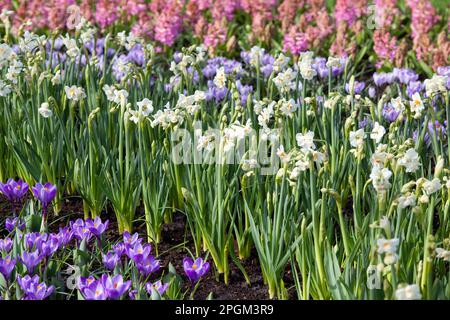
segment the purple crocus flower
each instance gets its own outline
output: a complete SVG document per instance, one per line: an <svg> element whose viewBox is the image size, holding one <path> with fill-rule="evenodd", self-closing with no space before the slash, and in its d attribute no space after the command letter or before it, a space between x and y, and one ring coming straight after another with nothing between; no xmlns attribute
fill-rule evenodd
<svg viewBox="0 0 450 320"><path fill-rule="evenodd" d="M73 237L73 232L69 227L65 227L61 228L60 226L59 231L56 235L59 241L59 246L62 247L66 246L72 239Z"/></svg>
<svg viewBox="0 0 450 320"><path fill-rule="evenodd" d="M131 281L129 280L124 282L123 279L122 275L119 274L112 277L109 276L105 274L103 274L101 278L101 281L106 291L109 298L115 300L120 299L123 294L128 291L131 285Z"/></svg>
<svg viewBox="0 0 450 320"><path fill-rule="evenodd" d="M118 263L120 259L116 252L109 252L105 255L103 255L103 263L106 268L110 270L114 270Z"/></svg>
<svg viewBox="0 0 450 320"><path fill-rule="evenodd" d="M40 201L42 205L44 210L46 210L48 206L53 200L55 198L57 189L56 186L48 182L43 185L41 183L37 183L33 188L32 186L32 191L35 197Z"/></svg>
<svg viewBox="0 0 450 320"><path fill-rule="evenodd" d="M154 289L162 296L168 288L169 285L166 283L167 284L163 284L161 280L159 280L151 284L150 282L146 284L146 289L149 294L152 294L152 289Z"/></svg>
<svg viewBox="0 0 450 320"><path fill-rule="evenodd" d="M183 267L186 274L193 283L195 283L203 276L207 273L210 267L209 263L204 261L201 257L197 258L194 262L191 258L187 257L183 259Z"/></svg>
<svg viewBox="0 0 450 320"><path fill-rule="evenodd" d="M114 252L118 255L117 256L121 257L124 253L126 249L126 247L124 243L122 242L118 242L120 243L115 244L113 247Z"/></svg>
<svg viewBox="0 0 450 320"><path fill-rule="evenodd" d="M40 247L43 242L47 241L48 235L47 233L42 233L42 234L38 232L32 232L34 233L29 233L25 234L24 241L28 250L31 250L36 247L36 248Z"/></svg>
<svg viewBox="0 0 450 320"><path fill-rule="evenodd" d="M14 217L12 218L7 218L5 221L5 227L8 232L12 232L16 227L20 230L23 230L25 227L25 223L17 218L18 217Z"/></svg>
<svg viewBox="0 0 450 320"><path fill-rule="evenodd" d="M409 98L413 98L411 97L416 93L420 93L423 89L423 85L421 81L410 81L406 88L406 92Z"/></svg>
<svg viewBox="0 0 450 320"><path fill-rule="evenodd" d="M18 283L25 295L23 299L28 300L43 300L49 296L54 290L54 286L48 286L43 282L39 283L39 276L35 274L32 278L28 275L25 275L22 279L19 275L17 278Z"/></svg>
<svg viewBox="0 0 450 320"><path fill-rule="evenodd" d="M86 288L89 287L97 281L93 276L88 276L90 277L79 277L78 280L78 288L81 292L82 291Z"/></svg>
<svg viewBox="0 0 450 320"><path fill-rule="evenodd" d="M30 253L27 252L23 252L21 258L20 256L20 261L26 266L29 273L33 273L35 267L41 262L43 258L43 257L42 253L41 255L38 250L34 251Z"/></svg>
<svg viewBox="0 0 450 320"><path fill-rule="evenodd" d="M360 94L365 87L365 83L364 82L354 81L354 93L356 94ZM349 83L346 83L345 88L345 89L348 94L350 90Z"/></svg>
<svg viewBox="0 0 450 320"><path fill-rule="evenodd" d="M126 230L123 234L123 242L126 247L131 247L135 245L137 243L141 243L142 239L140 239L138 233L135 233L131 236L129 232L127 231Z"/></svg>
<svg viewBox="0 0 450 320"><path fill-rule="evenodd" d="M85 239L89 240L92 235L91 231L89 229L84 220L78 218L75 222L71 222L70 224L70 228L72 229L74 237L81 241Z"/></svg>
<svg viewBox="0 0 450 320"><path fill-rule="evenodd" d="M1 258L0 256L0 272L4 277L8 282L8 280L16 264L16 259L13 259L9 256L4 257L6 258Z"/></svg>
<svg viewBox="0 0 450 320"><path fill-rule="evenodd" d="M12 248L12 246L13 244L11 239L7 237L3 239L0 239L0 252L8 253Z"/></svg>
<svg viewBox="0 0 450 320"><path fill-rule="evenodd" d="M144 259L136 264L137 268L139 271L143 276L147 276L152 273L160 269L160 261L154 258L154 256L150 255Z"/></svg>
<svg viewBox="0 0 450 320"><path fill-rule="evenodd" d="M129 258L136 262L139 262L143 260L149 256L151 251L151 247L148 243L143 245L140 243L136 243L133 247L129 247L125 250Z"/></svg>
<svg viewBox="0 0 450 320"><path fill-rule="evenodd" d="M28 191L29 187L28 184L21 180L16 181L12 179L7 179L9 180L5 183L0 183L0 191L9 201L14 202L18 202L25 196Z"/></svg>
<svg viewBox="0 0 450 320"><path fill-rule="evenodd" d="M46 241L40 241L37 243L37 247L40 252L42 256L48 257L52 256L59 248L59 244L60 244L59 240L57 236L53 234L51 234Z"/></svg>
<svg viewBox="0 0 450 320"><path fill-rule="evenodd" d="M104 232L107 228L109 223L109 220L108 220L103 223L102 222L100 218L101 217L97 217L93 220L89 219L86 220L85 225L89 230L91 233L98 237L100 237Z"/></svg>
<svg viewBox="0 0 450 320"><path fill-rule="evenodd" d="M136 300L136 295L137 297L138 291L134 289L132 290L130 290L129 293L129 298L132 300Z"/></svg>
<svg viewBox="0 0 450 320"><path fill-rule="evenodd" d="M81 290L83 295L86 300L107 300L108 296L104 286L101 281L96 280L89 285L85 287Z"/></svg>
<svg viewBox="0 0 450 320"><path fill-rule="evenodd" d="M383 108L382 113L383 117L389 122L394 122L397 118L399 116L400 112L394 109L391 103L390 102L386 104L385 104Z"/></svg>

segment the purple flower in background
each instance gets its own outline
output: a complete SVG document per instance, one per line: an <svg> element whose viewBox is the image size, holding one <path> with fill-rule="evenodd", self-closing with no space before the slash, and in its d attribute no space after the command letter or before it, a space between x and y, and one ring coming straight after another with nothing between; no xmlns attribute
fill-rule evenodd
<svg viewBox="0 0 450 320"><path fill-rule="evenodd" d="M419 93L423 90L423 86L422 82L418 81L410 81L406 88L406 92L409 98L413 98L412 97L415 93Z"/></svg>
<svg viewBox="0 0 450 320"><path fill-rule="evenodd" d="M376 90L372 85L370 88L369 86L368 93L370 98L374 98L376 95Z"/></svg>
<svg viewBox="0 0 450 320"><path fill-rule="evenodd" d="M374 73L373 76L373 78L375 85L379 87L385 85L393 83L395 80L395 75L392 74L394 73Z"/></svg>
<svg viewBox="0 0 450 320"><path fill-rule="evenodd" d="M27 252L23 252L21 258L20 256L20 261L26 266L29 273L33 273L34 270L37 265L42 261L43 257L44 256L40 254L38 250L34 251L30 253Z"/></svg>
<svg viewBox="0 0 450 320"><path fill-rule="evenodd" d="M5 227L8 232L12 232L16 227L20 230L22 231L25 227L25 223L17 218L18 217L14 217L12 218L7 218L5 221Z"/></svg>
<svg viewBox="0 0 450 320"><path fill-rule="evenodd" d="M0 272L4 277L8 282L8 280L16 264L16 259L13 259L9 256L4 257L6 258L1 258L0 256Z"/></svg>
<svg viewBox="0 0 450 320"><path fill-rule="evenodd" d="M201 257L197 258L194 262L191 258L187 257L183 259L183 267L186 274L193 283L195 283L202 277L207 273L210 267L209 263L204 261Z"/></svg>
<svg viewBox="0 0 450 320"><path fill-rule="evenodd" d="M354 93L356 94L360 94L365 87L365 83L364 82L354 81ZM345 88L346 92L349 93L350 93L349 83L346 83Z"/></svg>
<svg viewBox="0 0 450 320"><path fill-rule="evenodd" d="M248 95L252 93L253 91L253 87L250 85L243 85L239 79L237 82L236 80L236 88L237 88L241 98L241 103L244 105L246 105L248 97Z"/></svg>
<svg viewBox="0 0 450 320"><path fill-rule="evenodd" d="M367 117L366 116L363 120L359 121L359 128L364 128L370 123L370 119Z"/></svg>
<svg viewBox="0 0 450 320"><path fill-rule="evenodd" d="M400 113L400 111L395 110L390 102L386 104L385 104L384 108L383 106L382 114L385 119L389 122L393 122L396 120Z"/></svg>
<svg viewBox="0 0 450 320"><path fill-rule="evenodd" d="M150 255L141 261L136 263L137 268L142 275L146 276L160 269L160 262L153 257L155 256Z"/></svg>
<svg viewBox="0 0 450 320"><path fill-rule="evenodd" d="M39 277L40 276L36 275L31 278L28 274L22 278L19 275L17 278L18 283L22 290L25 294L24 299L27 300L43 300L49 296L54 290L54 286L48 286L43 282L39 283Z"/></svg>
<svg viewBox="0 0 450 320"><path fill-rule="evenodd" d="M131 285L131 281L129 280L124 282L123 279L122 275L119 274L111 277L105 274L103 274L101 278L101 281L106 291L109 298L115 300L120 299L123 294L128 291Z"/></svg>
<svg viewBox="0 0 450 320"><path fill-rule="evenodd" d="M103 263L106 268L110 270L114 270L118 263L120 258L119 257L116 252L109 252L105 255L104 253L103 258Z"/></svg>
<svg viewBox="0 0 450 320"><path fill-rule="evenodd" d="M329 73L330 69L326 66L327 60L326 58L322 57L315 57L312 66L318 74L319 78L323 79L327 79L329 77ZM340 61L340 66L338 67L335 66L331 68L331 73L332 77L336 77L343 73L347 60L346 58L341 58Z"/></svg>
<svg viewBox="0 0 450 320"><path fill-rule="evenodd" d="M56 186L48 182L43 185L41 183L37 183L33 188L32 186L32 191L35 197L40 201L42 205L44 210L46 210L49 204L52 202L56 195L56 190L57 192Z"/></svg>
<svg viewBox="0 0 450 320"><path fill-rule="evenodd" d="M102 222L100 218L101 217L96 217L94 220L88 219L85 221L85 225L89 230L91 233L98 237L102 235L107 228L109 223L109 221L108 220L103 223Z"/></svg>
<svg viewBox="0 0 450 320"><path fill-rule="evenodd" d="M29 188L28 184L21 180L16 181L12 179L7 179L9 180L5 183L0 183L0 191L9 201L13 202L17 202L21 200L26 194L27 193Z"/></svg>
<svg viewBox="0 0 450 320"><path fill-rule="evenodd" d="M152 294L152 289L154 289L162 296L168 288L169 285L166 283L167 284L163 284L161 280L159 280L151 284L150 282L146 284L146 289L149 294Z"/></svg>
<svg viewBox="0 0 450 320"><path fill-rule="evenodd" d="M419 77L413 70L409 69L401 68L403 69L395 68L394 69L392 73L397 80L401 83L403 84L407 84L411 82L412 81L417 81Z"/></svg>
<svg viewBox="0 0 450 320"><path fill-rule="evenodd" d="M7 237L3 239L0 239L0 251L6 253L8 253L12 248L12 244L13 246L12 240L9 238Z"/></svg>

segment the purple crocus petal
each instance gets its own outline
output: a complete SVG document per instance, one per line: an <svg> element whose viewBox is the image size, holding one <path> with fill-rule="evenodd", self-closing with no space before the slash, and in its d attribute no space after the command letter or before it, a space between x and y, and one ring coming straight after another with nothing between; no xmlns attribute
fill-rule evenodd
<svg viewBox="0 0 450 320"><path fill-rule="evenodd" d="M28 188L29 188L28 184L21 180L16 181L12 179L7 179L9 180L5 183L0 183L0 191L9 201L13 202L17 202L21 200L26 194L28 192Z"/></svg>
<svg viewBox="0 0 450 320"><path fill-rule="evenodd" d="M197 282L197 281L209 271L210 266L208 262L204 262L202 258L197 258L194 262L191 258L187 257L183 260L183 267L186 274L193 283Z"/></svg>
<svg viewBox="0 0 450 320"><path fill-rule="evenodd" d="M163 284L161 280L159 280L153 283L150 282L146 284L146 289L149 294L152 294L152 289L154 289L162 296L168 288L168 284Z"/></svg>
<svg viewBox="0 0 450 320"><path fill-rule="evenodd" d="M102 284L106 291L109 298L115 300L120 299L123 294L128 291L131 285L131 281L128 281L124 282L123 279L122 275L119 274L112 277L108 276L105 274L103 274L101 280Z"/></svg>
<svg viewBox="0 0 450 320"><path fill-rule="evenodd" d="M96 217L93 221L91 219L87 219L86 222L86 226L92 234L93 234L98 237L100 237L105 231L106 230L109 223L109 220L105 221L103 224L100 218L101 217Z"/></svg>
<svg viewBox="0 0 450 320"><path fill-rule="evenodd" d="M81 291L83 295L86 300L107 300L108 296L108 295L102 283L102 282L97 280L89 286L84 288L85 289Z"/></svg>
<svg viewBox="0 0 450 320"><path fill-rule="evenodd" d="M26 266L29 273L33 273L34 269L41 261L43 259L43 255L40 254L38 250L34 251L30 253L26 252L23 252L21 258L20 256L20 261Z"/></svg>
<svg viewBox="0 0 450 320"><path fill-rule="evenodd" d="M11 239L8 237L7 237L3 239L0 239L0 251L6 253L10 252L12 248L13 243Z"/></svg>
<svg viewBox="0 0 450 320"><path fill-rule="evenodd" d="M113 270L115 269L120 259L116 252L109 252L105 255L103 255L103 263L106 268L112 271Z"/></svg>
<svg viewBox="0 0 450 320"><path fill-rule="evenodd" d="M152 256L150 255L143 260L137 263L136 264L138 270L142 275L147 276L152 273L157 271L160 267L160 262Z"/></svg>
<svg viewBox="0 0 450 320"><path fill-rule="evenodd" d="M56 190L57 192L56 186L48 182L43 185L41 183L37 183L32 189L33 195L41 202L42 206L46 209L51 202L52 202L56 195Z"/></svg>
<svg viewBox="0 0 450 320"><path fill-rule="evenodd" d="M16 264L16 259L11 258L10 256L6 256L5 258L1 258L0 256L0 273L4 276L6 280L8 280Z"/></svg>

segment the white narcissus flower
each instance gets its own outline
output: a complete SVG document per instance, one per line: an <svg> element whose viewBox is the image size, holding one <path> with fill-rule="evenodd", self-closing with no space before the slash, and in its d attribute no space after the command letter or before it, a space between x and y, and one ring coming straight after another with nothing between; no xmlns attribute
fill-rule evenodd
<svg viewBox="0 0 450 320"><path fill-rule="evenodd" d="M365 134L363 129L359 129L359 130L350 132L350 145L356 148L362 146L364 142Z"/></svg>
<svg viewBox="0 0 450 320"><path fill-rule="evenodd" d="M152 113L154 109L153 106L153 102L147 98L145 98L141 101L136 103L139 108L140 113L141 112L143 116L147 116L151 113Z"/></svg>
<svg viewBox="0 0 450 320"><path fill-rule="evenodd" d="M289 162L290 158L288 154L285 152L283 144L282 146L281 144L277 150L277 155L283 163L285 163Z"/></svg>
<svg viewBox="0 0 450 320"><path fill-rule="evenodd" d="M3 42L1 45L0 43L0 68L2 68L6 65L10 58L13 52L12 48Z"/></svg>
<svg viewBox="0 0 450 320"><path fill-rule="evenodd" d="M412 207L416 205L416 200L417 200L415 195L411 193L405 195L403 195L398 198L398 204L401 209L408 207Z"/></svg>
<svg viewBox="0 0 450 320"><path fill-rule="evenodd" d="M434 75L431 79L426 79L424 82L425 87L427 96L430 97L435 93L444 92L446 91L446 76Z"/></svg>
<svg viewBox="0 0 450 320"><path fill-rule="evenodd" d="M206 98L206 93L204 91L196 90L193 96L194 100L194 102L198 103L199 102L204 101Z"/></svg>
<svg viewBox="0 0 450 320"><path fill-rule="evenodd" d="M390 184L389 180L392 175L392 172L387 168L382 168L378 166L374 166L371 171L370 178L375 189L378 192L384 191L390 188L391 184Z"/></svg>
<svg viewBox="0 0 450 320"><path fill-rule="evenodd" d="M113 102L114 102L118 104L123 104L125 105L127 101L128 96L128 92L126 90L122 89L120 90L114 90L114 95Z"/></svg>
<svg viewBox="0 0 450 320"><path fill-rule="evenodd" d="M226 73L225 75L224 67L220 67L217 71L213 81L214 85L218 88L224 88L226 85Z"/></svg>
<svg viewBox="0 0 450 320"><path fill-rule="evenodd" d="M288 64L290 59L284 55L285 54L280 53L273 63L273 71L275 72L279 72L285 69Z"/></svg>
<svg viewBox="0 0 450 320"><path fill-rule="evenodd" d="M386 253L383 260L384 264L389 265L395 264L396 263L398 259L398 255L395 253Z"/></svg>
<svg viewBox="0 0 450 320"><path fill-rule="evenodd" d="M283 72L281 72L272 80L277 88L281 93L286 93L290 91L291 90L295 89L295 84L296 74L290 67Z"/></svg>
<svg viewBox="0 0 450 320"><path fill-rule="evenodd" d="M326 66L329 68L337 67L337 68L341 66L341 58L336 57L332 57L330 56L327 61Z"/></svg>
<svg viewBox="0 0 450 320"><path fill-rule="evenodd" d="M421 113L425 108L422 100L419 93L417 92L413 94L412 99L410 102L410 106L411 112L415 113L415 117L419 117L421 114Z"/></svg>
<svg viewBox="0 0 450 320"><path fill-rule="evenodd" d="M389 239L381 238L377 240L377 251L379 254L388 253L396 253L399 243L399 239L397 238Z"/></svg>
<svg viewBox="0 0 450 320"><path fill-rule="evenodd" d="M434 178L434 179L430 181L425 179L426 180L423 185L423 189L426 194L429 195L430 195L438 191L441 187L441 183L439 179L438 178Z"/></svg>
<svg viewBox="0 0 450 320"><path fill-rule="evenodd" d="M418 285L414 284L410 285L408 285L400 287L396 290L395 295L397 300L420 300L422 297Z"/></svg>
<svg viewBox="0 0 450 320"><path fill-rule="evenodd" d="M5 81L0 80L0 97L4 97L11 93L12 91L12 90L11 86L4 82Z"/></svg>
<svg viewBox="0 0 450 320"><path fill-rule="evenodd" d="M381 125L377 122L375 122L371 133L370 136L371 139L375 140L376 143L379 143L383 137L386 132L386 129Z"/></svg>
<svg viewBox="0 0 450 320"><path fill-rule="evenodd" d="M146 98L143 99L143 100L137 103L137 105L139 109L137 110L128 110L129 114L131 115L129 119L131 121L137 124L151 113L153 112L153 106L152 101Z"/></svg>
<svg viewBox="0 0 450 320"><path fill-rule="evenodd" d="M106 85L106 83L103 87L103 90L106 96L108 101L114 101L115 96L114 92L116 91L116 87L115 89L114 85Z"/></svg>
<svg viewBox="0 0 450 320"><path fill-rule="evenodd" d="M392 98L391 101L392 106L394 110L401 113L405 110L405 106L404 105L401 97L396 97L398 98Z"/></svg>
<svg viewBox="0 0 450 320"><path fill-rule="evenodd" d="M49 108L49 104L47 102L43 102L38 110L39 114L45 118L48 118L52 116L53 114L52 110Z"/></svg>
<svg viewBox="0 0 450 320"><path fill-rule="evenodd" d="M65 91L66 95L69 100L78 101L79 101L86 97L86 95L83 88L73 85L72 87L65 86Z"/></svg>
<svg viewBox="0 0 450 320"><path fill-rule="evenodd" d="M306 150L315 150L316 147L314 143L314 132L312 131L308 131L308 132L304 134L300 133L296 134L296 140L299 147Z"/></svg>
<svg viewBox="0 0 450 320"><path fill-rule="evenodd" d="M418 169L420 164L419 157L418 153L412 148L411 148L406 151L406 152L403 157L399 159L398 163L400 166L404 166L406 168L406 172L414 172Z"/></svg>
<svg viewBox="0 0 450 320"><path fill-rule="evenodd" d="M450 262L450 251L442 248L436 248L436 252L437 256L436 257L444 260Z"/></svg>
<svg viewBox="0 0 450 320"><path fill-rule="evenodd" d="M290 101L284 101L281 105L280 110L282 114L291 118L292 118L294 113L295 113L298 108L298 106L293 99L288 100Z"/></svg>

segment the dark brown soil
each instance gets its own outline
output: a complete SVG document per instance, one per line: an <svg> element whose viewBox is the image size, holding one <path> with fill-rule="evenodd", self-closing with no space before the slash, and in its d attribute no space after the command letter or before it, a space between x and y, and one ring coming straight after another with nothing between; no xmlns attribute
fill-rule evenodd
<svg viewBox="0 0 450 320"><path fill-rule="evenodd" d="M221 277L221 281L217 281L215 272L212 261L210 261L212 268L206 277L202 279L194 297L196 299L206 299L212 292L212 298L220 300L232 299L241 300L262 300L269 299L267 286L264 285L258 258L256 252L252 252L251 257L241 262L247 273L251 284L247 284L242 273L230 259L230 272L228 285L223 284L223 277ZM159 258L161 262L161 270L166 270L170 261L175 268L177 273L184 276L182 265L182 261L188 254L188 248L191 252L195 251L192 243L190 234L187 228L184 215L180 213L175 213L172 222L164 225L161 242L158 246ZM74 220L78 218L83 218L82 201L77 197L69 197L64 200L62 211L57 218L50 213L49 231L54 232L60 227L66 226L69 220ZM118 241L121 237L118 233L116 220L112 209L108 207L102 215L102 219L109 219L110 222L106 236L109 241L114 242ZM0 230L2 230L5 218L12 215L11 206L1 198L0 203ZM293 287L293 281L291 276L291 272L287 269L285 280L285 284L288 288ZM145 223L135 224L135 231L142 235L145 235ZM289 292L292 298L295 290L291 289ZM189 285L188 280L185 283L187 289ZM136 216L143 208L139 208Z"/></svg>

